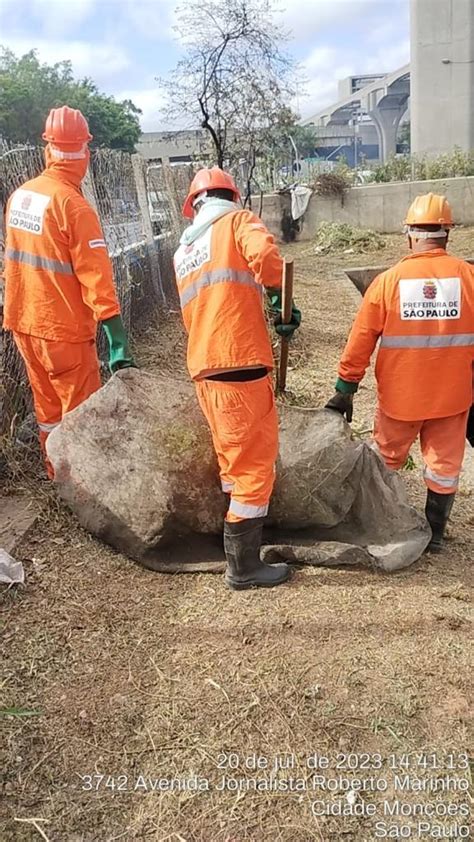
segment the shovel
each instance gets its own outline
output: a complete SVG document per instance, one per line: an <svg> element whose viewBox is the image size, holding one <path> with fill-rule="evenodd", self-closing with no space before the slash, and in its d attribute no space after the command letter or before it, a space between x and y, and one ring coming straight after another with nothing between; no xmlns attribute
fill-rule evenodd
<svg viewBox="0 0 474 842"><path fill-rule="evenodd" d="M292 310L293 289L294 263L292 258L285 258L284 265L282 285L282 324L287 324L291 322ZM289 341L286 337L281 337L281 342L280 359L278 371L277 386L280 393L284 392L286 388L286 383L289 349Z"/></svg>

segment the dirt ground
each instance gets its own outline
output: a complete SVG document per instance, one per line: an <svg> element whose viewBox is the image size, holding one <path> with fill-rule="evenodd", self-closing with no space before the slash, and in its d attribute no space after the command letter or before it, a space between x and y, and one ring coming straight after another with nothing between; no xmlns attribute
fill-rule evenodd
<svg viewBox="0 0 474 842"><path fill-rule="evenodd" d="M26 586L3 593L4 639L0 711L4 780L0 819L1 842L139 842L330 842L370 842L379 838L466 838L468 794L463 790L470 776L465 755L472 735L469 705L472 664L470 603L474 541L472 495L464 481L453 514L447 550L440 556L426 555L407 571L387 576L359 569L297 569L289 583L273 590L237 593L227 591L219 575L166 576L146 571L88 536L60 506L51 507L17 554L26 565ZM296 259L296 296L305 321L292 349L288 400L307 406L320 406L332 393L338 358L360 298L341 268L391 262L405 251L402 237L391 236L382 252L317 257L310 242L287 247ZM174 314L149 333L138 346L139 361L144 367L180 371L185 345ZM369 375L355 400L354 432L369 435L374 407L374 381ZM424 500L419 453L414 451L415 470L402 472L413 503L421 508ZM452 250L466 257L474 253L472 229L454 233ZM436 792L417 792L416 780L443 779ZM364 780L359 794L345 792L347 778ZM428 803L439 805L433 819L419 812ZM364 815L332 815L356 806ZM398 798L398 815L389 815Z"/></svg>

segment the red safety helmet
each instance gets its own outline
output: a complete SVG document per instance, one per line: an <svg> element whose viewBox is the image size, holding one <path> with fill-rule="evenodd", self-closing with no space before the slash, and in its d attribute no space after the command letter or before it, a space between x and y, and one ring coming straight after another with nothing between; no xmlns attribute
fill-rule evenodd
<svg viewBox="0 0 474 842"><path fill-rule="evenodd" d="M204 168L198 171L194 177L190 186L188 194L183 206L182 211L184 218L193 219L193 202L197 195L206 191L214 189L225 189L233 192L233 201L239 201L241 196L232 176L215 165L213 168Z"/></svg>
<svg viewBox="0 0 474 842"><path fill-rule="evenodd" d="M68 147L83 144L92 140L87 121L81 111L65 106L51 110L46 121L45 130L42 136L44 140L60 147Z"/></svg>

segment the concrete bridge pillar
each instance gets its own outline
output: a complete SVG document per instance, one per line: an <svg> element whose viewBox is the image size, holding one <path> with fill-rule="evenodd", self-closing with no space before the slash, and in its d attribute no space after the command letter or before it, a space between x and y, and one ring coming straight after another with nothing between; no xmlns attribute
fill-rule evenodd
<svg viewBox="0 0 474 842"><path fill-rule="evenodd" d="M399 125L406 108L382 108L377 105L374 109L368 112L376 127L379 141L379 152L381 161L386 162L388 158L396 153L397 135Z"/></svg>
<svg viewBox="0 0 474 842"><path fill-rule="evenodd" d="M381 161L385 162L392 155L396 153L397 133L400 122L406 110L409 93L409 82L404 78L384 89L369 92L365 99L364 104L366 112L371 118L376 126L379 142L379 154Z"/></svg>

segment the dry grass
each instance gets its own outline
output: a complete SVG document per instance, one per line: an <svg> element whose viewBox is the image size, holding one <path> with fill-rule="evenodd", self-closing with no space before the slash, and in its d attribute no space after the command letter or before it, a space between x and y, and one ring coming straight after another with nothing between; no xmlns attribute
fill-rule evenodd
<svg viewBox="0 0 474 842"><path fill-rule="evenodd" d="M335 758L339 752L395 754L465 750L469 740L470 712L469 592L473 540L472 496L462 495L456 503L448 551L440 557L426 556L410 570L389 577L360 570L305 569L296 573L290 583L272 591L229 593L218 575L164 576L146 571L88 536L61 508L53 518L46 517L20 552L27 571L26 588L4 593L4 662L1 709L15 709L2 717L5 783L0 836L1 842L113 842L251 842L370 842L375 839L373 818L312 817L311 802L321 795L310 790L286 792L216 790L221 775L255 778L251 758L295 755L295 768L280 773L280 777L309 778L304 758L317 752ZM320 405L331 393L338 356L360 297L339 270L354 257L314 258L307 243L289 248L296 258L296 294L304 316L304 329L292 349L288 399L306 405ZM183 336L171 321L150 332L138 349L141 363L182 374ZM188 778L194 774L210 781L210 791L144 792L142 778ZM362 431L371 427L374 397L371 377L356 399L355 425ZM423 492L416 452L417 469L404 475L413 500L421 504ZM392 259L402 250L401 239L393 237L375 259L367 254L367 264ZM88 792L82 775L105 775L96 791ZM230 753L236 755L237 770L219 768ZM459 249L469 249L469 232L457 232ZM408 794L403 800L425 802L432 796ZM451 793L444 801L466 801L466 795ZM381 801L377 794L367 793L366 802Z"/></svg>
<svg viewBox="0 0 474 842"><path fill-rule="evenodd" d="M322 222L317 231L314 247L314 254L321 255L344 253L354 254L371 252L384 248L384 239L382 235L369 229L361 229L346 223Z"/></svg>

